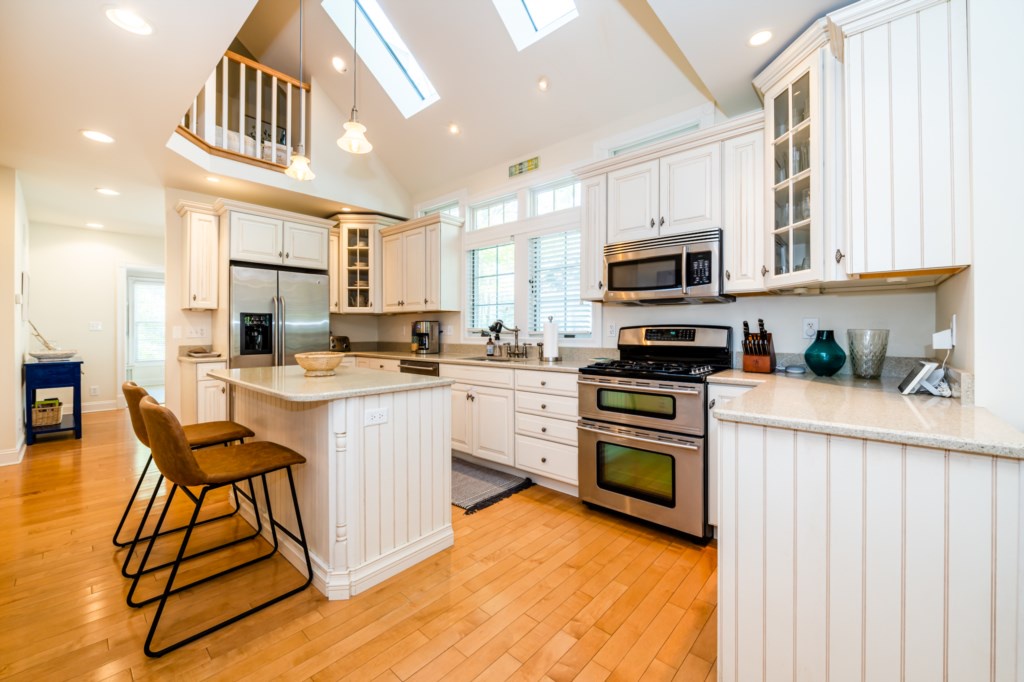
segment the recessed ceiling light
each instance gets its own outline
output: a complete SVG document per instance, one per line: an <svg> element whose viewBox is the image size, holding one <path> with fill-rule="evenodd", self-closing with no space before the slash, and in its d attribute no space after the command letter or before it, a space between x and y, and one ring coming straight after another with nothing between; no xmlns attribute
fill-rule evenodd
<svg viewBox="0 0 1024 682"><path fill-rule="evenodd" d="M347 66L345 61L340 57L334 56L331 61L333 68L339 73L343 73L347 71Z"/></svg>
<svg viewBox="0 0 1024 682"><path fill-rule="evenodd" d="M342 207L341 211L342 210L344 212L350 212L352 209L349 207Z"/></svg>
<svg viewBox="0 0 1024 682"><path fill-rule="evenodd" d="M218 183L222 180L219 178L212 176L207 176L206 179L209 182L214 183Z"/></svg>
<svg viewBox="0 0 1024 682"><path fill-rule="evenodd" d="M759 46L768 42L773 36L772 31L764 30L755 33L750 38L748 42L750 46Z"/></svg>
<svg viewBox="0 0 1024 682"><path fill-rule="evenodd" d="M457 135L462 131L458 124L452 123L448 126L448 130L451 135Z"/></svg>
<svg viewBox="0 0 1024 682"><path fill-rule="evenodd" d="M537 86L540 91L547 91L549 87L549 81L547 77L542 77L538 81Z"/></svg>
<svg viewBox="0 0 1024 682"><path fill-rule="evenodd" d="M101 223L95 222L90 222L85 224L85 226L89 228L97 229L101 229L105 226Z"/></svg>
<svg viewBox="0 0 1024 682"><path fill-rule="evenodd" d="M108 196L119 196L120 192L110 188L98 187L100 188L96 188L96 191L101 194Z"/></svg>
<svg viewBox="0 0 1024 682"><path fill-rule="evenodd" d="M134 34L146 36L152 34L153 30L152 26L132 10L119 7L109 7L106 11L107 18L114 24L120 28Z"/></svg>
<svg viewBox="0 0 1024 682"><path fill-rule="evenodd" d="M83 136L92 141L109 144L115 141L113 137L98 131L84 129L80 131Z"/></svg>

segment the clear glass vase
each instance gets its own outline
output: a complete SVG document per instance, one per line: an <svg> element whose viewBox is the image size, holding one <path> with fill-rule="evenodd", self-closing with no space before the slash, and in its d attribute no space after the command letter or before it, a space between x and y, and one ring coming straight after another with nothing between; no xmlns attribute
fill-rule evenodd
<svg viewBox="0 0 1024 682"><path fill-rule="evenodd" d="M887 345L889 333L889 329L849 329L848 336L850 353L854 375L864 378L878 378L881 374L887 350Z"/></svg>

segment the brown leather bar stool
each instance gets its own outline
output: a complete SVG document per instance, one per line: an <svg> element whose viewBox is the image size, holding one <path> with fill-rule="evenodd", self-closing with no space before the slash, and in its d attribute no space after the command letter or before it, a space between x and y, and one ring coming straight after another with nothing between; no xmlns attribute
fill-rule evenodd
<svg viewBox="0 0 1024 682"><path fill-rule="evenodd" d="M153 458L159 470L172 484L167 501L146 547L139 570L134 577L127 602L134 607L158 601L144 648L146 655L154 657L160 656L224 627L305 589L312 582L312 565L303 526L291 466L305 463L305 457L288 448L271 442L253 442L205 451L201 458L193 451L181 425L172 413L147 395L139 405L151 443ZM153 648L153 641L169 598L173 595L269 558L278 551L277 529L282 531L302 548L306 565L306 579L301 585L264 601L236 615L231 616L197 633L175 641L158 649ZM270 552L176 587L174 582L183 561L187 561L186 548L197 526L202 505L210 491L257 477L261 478L269 528L273 538ZM174 495L179 490L195 503L195 507L161 593L153 598L135 601L135 592L141 578L158 569L148 565L152 549L159 537ZM298 531L298 536L274 519L266 474L285 470L290 489ZM257 496L253 495L253 511L258 519L261 513ZM201 487L197 496L189 487Z"/></svg>
<svg viewBox="0 0 1024 682"><path fill-rule="evenodd" d="M254 437L254 432L242 425L232 421L217 421L188 425L183 427L190 448L196 449L229 444L235 442L243 443L245 438ZM121 540L120 536L129 514L137 499L144 480L153 461L150 454L113 536L113 545L130 548L122 567L122 574L126 577L133 577L133 573L127 569L137 544L149 538L141 535L159 491L164 476L159 477L134 536L129 540ZM137 438L146 448L150 447L148 434L139 407L141 400L149 395L146 390L131 381L126 381L122 386L133 428ZM204 523L221 519L236 513L234 511L203 521ZM233 486L235 497L235 510L237 510L239 490ZM165 534L181 530L181 528L164 530ZM250 496L252 492L250 483Z"/></svg>

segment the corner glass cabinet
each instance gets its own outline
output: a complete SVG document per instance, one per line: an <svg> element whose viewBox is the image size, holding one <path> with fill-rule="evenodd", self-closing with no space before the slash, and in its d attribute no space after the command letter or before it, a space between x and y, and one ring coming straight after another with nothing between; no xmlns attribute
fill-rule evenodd
<svg viewBox="0 0 1024 682"><path fill-rule="evenodd" d="M812 111L812 80L810 71L805 71L774 96L770 103L771 120L772 198L773 218L771 240L771 275L777 277L810 270L815 262L812 256L812 155L819 153L812 144L812 126L816 125Z"/></svg>

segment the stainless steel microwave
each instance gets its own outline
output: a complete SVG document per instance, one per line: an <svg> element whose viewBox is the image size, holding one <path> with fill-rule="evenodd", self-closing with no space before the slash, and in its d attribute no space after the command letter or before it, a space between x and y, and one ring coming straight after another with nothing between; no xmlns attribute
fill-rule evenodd
<svg viewBox="0 0 1024 682"><path fill-rule="evenodd" d="M722 260L722 229L714 229L643 240L610 244L604 247L604 273L605 291L603 297L604 302L639 304L674 303L717 303L734 301L735 297L723 293Z"/></svg>

